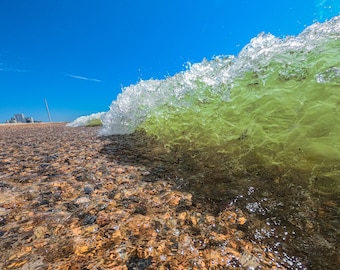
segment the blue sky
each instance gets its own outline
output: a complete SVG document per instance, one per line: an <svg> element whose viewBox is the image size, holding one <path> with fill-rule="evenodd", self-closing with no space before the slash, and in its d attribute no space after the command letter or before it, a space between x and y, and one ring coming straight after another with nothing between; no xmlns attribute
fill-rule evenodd
<svg viewBox="0 0 340 270"><path fill-rule="evenodd" d="M4 122L16 113L23 113L37 120L48 121L44 103L44 98L48 101L53 121L71 121L79 116L108 110L110 104L121 91L121 87L136 83L141 79L161 79L184 70L187 62L195 63L219 55L236 55L254 37L262 32L271 33L277 36L296 35L315 21L323 21L340 13L340 0L182 0L27 0L0 0L0 122Z"/></svg>

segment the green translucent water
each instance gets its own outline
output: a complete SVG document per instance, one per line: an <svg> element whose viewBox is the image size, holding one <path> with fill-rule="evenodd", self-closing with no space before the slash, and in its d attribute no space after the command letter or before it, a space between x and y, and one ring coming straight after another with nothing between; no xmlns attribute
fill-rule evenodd
<svg viewBox="0 0 340 270"><path fill-rule="evenodd" d="M252 168L255 164L270 171L274 168L282 172L293 170L298 174L303 174L306 181L314 188L327 193L340 191L340 37L340 15L324 23L316 23L308 27L299 36L280 38L267 34L261 34L250 41L237 56L224 56L192 65L185 71L163 80L147 80L124 88L122 92L110 106L110 110L100 116L103 126L100 134L105 135L132 133L137 130L143 130L149 135L156 138L175 152L180 152L205 159L205 166L217 168L221 167L236 166L239 170ZM223 154L223 158L215 160L214 153Z"/></svg>
<svg viewBox="0 0 340 270"><path fill-rule="evenodd" d="M208 151L212 149L225 153L240 163L246 160L269 167L276 165L287 169L292 168L299 170L310 172L311 179L318 177L329 183L328 188L322 187L328 191L340 191L340 43L340 39L335 39L321 45L311 51L292 51L272 57L268 63L259 62L258 66L234 79L228 102L224 100L212 88L200 81L196 80L196 88L183 97L190 106L174 106L167 104L158 107L152 112L139 128L144 130L150 135L155 136L171 148L180 146L182 151ZM227 89L229 85L221 85L222 90Z"/></svg>

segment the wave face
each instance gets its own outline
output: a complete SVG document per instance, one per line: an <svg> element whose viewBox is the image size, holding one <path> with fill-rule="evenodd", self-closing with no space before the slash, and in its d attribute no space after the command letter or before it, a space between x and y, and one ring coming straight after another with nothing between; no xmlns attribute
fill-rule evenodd
<svg viewBox="0 0 340 270"><path fill-rule="evenodd" d="M331 181L332 188L339 188L340 174L340 15L324 23L316 23L308 27L299 36L291 36L281 39L269 34L260 34L244 47L237 57L231 56L219 56L210 61L204 60L200 63L191 65L188 70L163 80L149 80L124 88L122 92L110 106L110 111L102 116L103 128L100 134L105 135L133 133L136 129L143 130L149 135L157 138L171 148L180 148L184 151L218 151L237 158L240 163L252 159L251 163L291 167L325 177Z"/></svg>

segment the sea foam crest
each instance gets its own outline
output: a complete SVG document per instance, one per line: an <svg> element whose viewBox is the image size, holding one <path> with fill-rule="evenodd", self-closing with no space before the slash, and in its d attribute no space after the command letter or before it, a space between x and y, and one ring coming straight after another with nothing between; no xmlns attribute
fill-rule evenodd
<svg viewBox="0 0 340 270"><path fill-rule="evenodd" d="M324 23L316 23L308 27L299 36L289 36L283 39L272 35L262 33L251 40L249 44L244 47L237 57L231 56L218 56L210 61L204 60L200 63L190 65L188 70L162 80L142 80L138 83L124 88L117 98L110 106L110 111L100 116L103 123L101 135L122 134L132 133L138 126L142 124L155 109L161 106L168 105L174 109L189 106L193 99L200 99L197 85L202 82L210 89L211 93L225 101L229 101L230 94L236 79L248 72L255 72L264 83L271 72L276 72L270 65L273 61L283 66L290 65L295 62L303 63L310 52L328 41L338 39L340 35L340 15ZM291 74L286 75L284 67L281 71L282 76L298 76L302 69L288 70ZM321 74L316 80L322 81L325 76Z"/></svg>
<svg viewBox="0 0 340 270"><path fill-rule="evenodd" d="M97 119L101 119L105 112L97 112L99 113L94 113L90 115L78 117L77 119L72 122L67 124L66 126L70 127L74 127L85 126L91 122L92 121Z"/></svg>
<svg viewBox="0 0 340 270"><path fill-rule="evenodd" d="M191 92L197 88L197 83L201 82L211 87L211 90L219 93L222 85L225 85L231 82L231 79L229 70L233 61L234 57L217 57L211 61L204 60L200 63L191 65L189 70L175 75L162 80L155 80L153 79L145 81L143 80L136 84L123 88L122 93L118 95L117 100L113 101L108 112L102 117L103 127L101 131L101 135L122 134L132 133L148 116L152 112L158 107L166 104L175 107L190 106L190 101L186 97L191 95Z"/></svg>

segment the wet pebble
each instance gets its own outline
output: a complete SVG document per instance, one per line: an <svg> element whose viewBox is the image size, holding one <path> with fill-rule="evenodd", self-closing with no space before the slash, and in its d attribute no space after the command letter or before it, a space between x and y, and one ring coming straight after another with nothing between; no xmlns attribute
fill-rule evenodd
<svg viewBox="0 0 340 270"><path fill-rule="evenodd" d="M81 197L75 200L75 204L85 204L91 202L91 200L87 197Z"/></svg>
<svg viewBox="0 0 340 270"><path fill-rule="evenodd" d="M141 258L133 256L134 257L130 257L129 261L127 263L128 270L141 270L145 269L151 265L152 259L151 257L146 259Z"/></svg>
<svg viewBox="0 0 340 270"><path fill-rule="evenodd" d="M82 219L82 224L85 225L91 225L95 223L96 222L97 216L95 215L87 214L83 214L85 215L80 215L80 219Z"/></svg>
<svg viewBox="0 0 340 270"><path fill-rule="evenodd" d="M134 213L137 214L146 215L147 213L147 207L144 205L139 205L135 208Z"/></svg>
<svg viewBox="0 0 340 270"><path fill-rule="evenodd" d="M91 187L87 186L85 186L84 189L84 193L88 195L90 195L93 191L93 189Z"/></svg>

